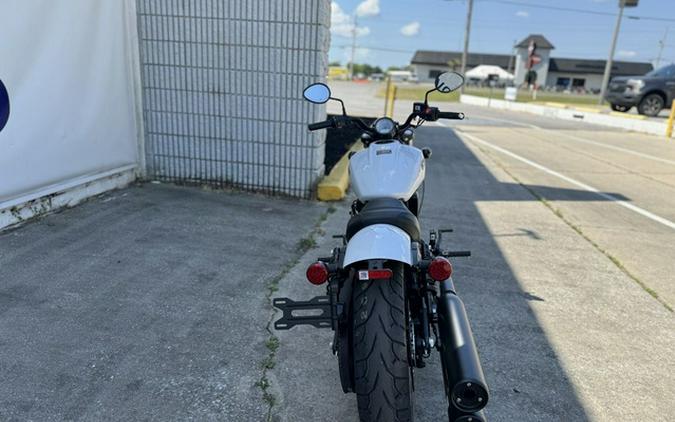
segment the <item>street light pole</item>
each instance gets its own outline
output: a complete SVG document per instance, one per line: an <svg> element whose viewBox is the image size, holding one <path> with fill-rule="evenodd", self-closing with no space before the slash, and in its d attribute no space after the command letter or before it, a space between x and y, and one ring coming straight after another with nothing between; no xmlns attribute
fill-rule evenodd
<svg viewBox="0 0 675 422"><path fill-rule="evenodd" d="M608 59L606 63L601 89L600 98L598 104L602 105L606 94L611 72L616 45L619 33L624 10L627 1L631 3L629 6L633 6L637 5L637 1L626 0L619 0L619 10L613 36Z"/></svg>
<svg viewBox="0 0 675 422"><path fill-rule="evenodd" d="M656 68L660 67L660 62L661 64L663 50L665 46L667 39L669 28L670 27L666 27L665 33L663 39L659 41L659 52L656 61Z"/></svg>
<svg viewBox="0 0 675 422"><path fill-rule="evenodd" d="M465 31L464 47L462 55L461 72L463 76L466 72L467 62L468 56L469 42L472 18L473 0L468 0L468 7L466 24ZM459 92L464 93L464 85L462 85Z"/></svg>

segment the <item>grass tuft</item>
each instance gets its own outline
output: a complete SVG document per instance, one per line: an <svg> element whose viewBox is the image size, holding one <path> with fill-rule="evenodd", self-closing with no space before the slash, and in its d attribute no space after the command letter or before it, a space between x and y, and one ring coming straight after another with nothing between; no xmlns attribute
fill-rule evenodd
<svg viewBox="0 0 675 422"><path fill-rule="evenodd" d="M271 328L274 315L274 309L271 305L272 299L272 295L279 290L279 283L300 261L303 255L308 251L316 247L316 236L325 234L321 226L326 220L328 216L336 211L335 207L331 206L325 212L320 215L309 234L298 242L295 251L295 256L282 267L280 272L270 279L267 283L267 291L266 298L270 304L270 316L266 328L269 334L265 344L268 353L260 363L260 367L262 371L261 377L254 385L262 391L263 399L268 407L266 421L272 422L272 411L278 400L270 390L271 385L267 375L269 370L275 369L276 363L276 354L280 345L280 341L272 332Z"/></svg>

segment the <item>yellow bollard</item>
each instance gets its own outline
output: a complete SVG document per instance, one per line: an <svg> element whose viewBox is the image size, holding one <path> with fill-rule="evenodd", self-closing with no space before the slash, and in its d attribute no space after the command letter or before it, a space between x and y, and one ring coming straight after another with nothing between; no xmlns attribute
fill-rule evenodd
<svg viewBox="0 0 675 422"><path fill-rule="evenodd" d="M398 86L394 85L392 87L391 94L389 99L390 103L389 104L387 117L392 118L393 118L394 107L396 96L397 91L397 87Z"/></svg>
<svg viewBox="0 0 675 422"><path fill-rule="evenodd" d="M675 101L673 101L671 106L671 110L667 123L666 137L671 138L673 130L673 125L675 117Z"/></svg>
<svg viewBox="0 0 675 422"><path fill-rule="evenodd" d="M388 104L390 92L391 82L391 78L387 77L385 89L384 109L383 115L386 116L387 114Z"/></svg>

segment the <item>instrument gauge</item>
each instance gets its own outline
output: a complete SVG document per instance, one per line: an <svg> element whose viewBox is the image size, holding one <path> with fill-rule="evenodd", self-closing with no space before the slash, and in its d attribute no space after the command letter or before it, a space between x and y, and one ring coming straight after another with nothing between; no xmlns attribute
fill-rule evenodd
<svg viewBox="0 0 675 422"><path fill-rule="evenodd" d="M394 132L395 132L396 126L395 122L392 119L385 117L377 119L373 125L375 132L382 136L393 136Z"/></svg>

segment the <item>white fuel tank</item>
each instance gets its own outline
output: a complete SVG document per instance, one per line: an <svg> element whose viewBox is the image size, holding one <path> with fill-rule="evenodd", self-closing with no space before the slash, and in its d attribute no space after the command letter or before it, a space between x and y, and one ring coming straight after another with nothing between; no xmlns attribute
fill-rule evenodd
<svg viewBox="0 0 675 422"><path fill-rule="evenodd" d="M424 180L425 174L425 161L421 150L401 143L395 140L373 142L369 147L353 155L349 165L351 184L358 198L362 201L378 198L391 198L407 200L414 194Z"/></svg>

